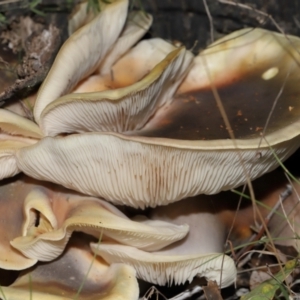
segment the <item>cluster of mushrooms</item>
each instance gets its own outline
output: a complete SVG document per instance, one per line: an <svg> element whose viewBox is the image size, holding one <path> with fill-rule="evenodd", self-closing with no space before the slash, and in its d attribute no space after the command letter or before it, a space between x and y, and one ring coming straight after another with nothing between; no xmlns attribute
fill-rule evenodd
<svg viewBox="0 0 300 300"><path fill-rule="evenodd" d="M73 299L80 291L80 299L139 299L138 278L154 284L183 284L197 276L216 281L221 288L231 285L236 280L236 268L233 260L223 253L226 229L209 206L209 197L200 194L214 194L237 187L274 169L300 146L300 84L300 39L258 29L243 29L216 41L196 57L188 50L158 38L139 41L152 24L152 17L141 10L128 13L128 0L114 0L109 3L100 2L101 10L97 15L87 11L86 3L81 4L68 23L70 36L60 50L48 75L39 90L34 107L34 122L5 108L0 110L0 205L1 213L0 270L24 270L12 285L1 288L1 294L10 299L63 299ZM141 209L150 208L148 215L127 216L115 205L128 206ZM216 97L221 99L231 128L225 124Z"/></svg>

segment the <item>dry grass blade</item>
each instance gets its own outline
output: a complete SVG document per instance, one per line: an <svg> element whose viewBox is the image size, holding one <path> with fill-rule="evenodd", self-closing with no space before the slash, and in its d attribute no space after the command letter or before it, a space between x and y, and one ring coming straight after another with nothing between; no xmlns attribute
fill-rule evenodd
<svg viewBox="0 0 300 300"><path fill-rule="evenodd" d="M204 293L207 300L223 300L222 295L221 297L220 291L216 282L208 281L208 282L207 286L203 287Z"/></svg>

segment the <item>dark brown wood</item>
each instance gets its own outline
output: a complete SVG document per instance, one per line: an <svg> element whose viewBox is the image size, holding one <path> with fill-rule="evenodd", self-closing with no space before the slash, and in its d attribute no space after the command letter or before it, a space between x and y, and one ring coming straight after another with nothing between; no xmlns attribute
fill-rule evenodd
<svg viewBox="0 0 300 300"><path fill-rule="evenodd" d="M217 0L206 0L210 13L213 18L214 36L217 38L236 30L247 27L259 27L271 30L278 31L277 25L286 33L300 36L300 0L249 0L245 1L241 0L231 0L234 5L224 4ZM136 5L142 5L145 10L153 14L154 20L151 30L152 37L161 37L172 40L179 40L189 48L193 47L197 41L197 44L193 51L195 52L211 43L210 28L210 24L203 0L135 0ZM271 18L262 14L270 15L277 24L273 23ZM241 5L246 5L253 9L247 9Z"/></svg>

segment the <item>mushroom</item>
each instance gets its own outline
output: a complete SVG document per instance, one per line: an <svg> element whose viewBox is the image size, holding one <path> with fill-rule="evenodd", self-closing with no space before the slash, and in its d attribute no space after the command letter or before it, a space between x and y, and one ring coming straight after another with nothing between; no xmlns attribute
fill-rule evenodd
<svg viewBox="0 0 300 300"><path fill-rule="evenodd" d="M5 109L0 109L0 174L0 178L10 177L16 174L20 171L17 166L14 153L15 153L15 150L36 143L43 135L38 126L33 122Z"/></svg>
<svg viewBox="0 0 300 300"><path fill-rule="evenodd" d="M97 15L87 24L75 31L63 45L56 58L49 73L38 92L34 113L35 120L39 123L40 119L40 115L42 111L51 101L72 90L80 80L94 72L107 54L111 47L116 41L124 26L127 14L128 0L114 0L109 5L99 0L99 5L101 5L101 12Z"/></svg>
<svg viewBox="0 0 300 300"><path fill-rule="evenodd" d="M111 66L111 69L105 72L99 67L99 72L94 75L90 76L84 80L75 88L74 93L85 93L98 92L111 89L115 89L132 85L142 79L158 64L166 58L166 56L176 49L173 45L159 38L152 38L154 39L141 40L136 46L131 49ZM99 101L104 100L99 97Z"/></svg>
<svg viewBox="0 0 300 300"><path fill-rule="evenodd" d="M82 231L98 237L103 234L103 240L110 241L116 241L120 243L133 246L141 249L152 250L160 249L184 237L189 229L186 224L178 226L165 222L151 220L141 223L132 221L119 210L110 204L102 200L77 194L52 184L45 185L23 176L15 182L2 182L0 189L1 195L0 204L3 224L0 244L1 250L0 269L20 270L35 264L37 260L48 261L57 258L63 251L73 231Z"/></svg>
<svg viewBox="0 0 300 300"><path fill-rule="evenodd" d="M121 264L113 264L109 266L99 257L95 258L88 248L87 244L89 240L86 236L73 237L63 255L56 260L49 263L41 263L29 270L25 272L9 287L1 287L1 291L7 300L42 299L40 300L53 299L62 300L79 298L85 300L137 300L139 295L139 289L134 270L132 267Z"/></svg>
<svg viewBox="0 0 300 300"><path fill-rule="evenodd" d="M10 243L13 247L21 252L27 257L41 261L46 261L53 260L61 254L73 231L79 231L88 233L98 237L103 234L103 240L112 240L124 244L133 246L141 249L154 250L160 249L174 242L183 238L187 233L189 229L187 225L175 225L165 222L150 220L146 223L132 221L112 205L99 199L73 194L67 191L53 190L44 190L37 186L29 192L24 201L24 217L22 235L14 238Z"/></svg>
<svg viewBox="0 0 300 300"><path fill-rule="evenodd" d="M26 185L21 179L16 180L15 179L10 179L2 180L0 186L0 203L1 219L0 234L1 238L0 243L0 250L1 254L0 259L0 269L13 270L20 270L28 268L35 264L38 260L27 258L10 245L10 241L16 237L22 235L23 215L23 204L25 196L33 186L28 181Z"/></svg>
<svg viewBox="0 0 300 300"><path fill-rule="evenodd" d="M147 75L137 82L128 86L115 89L91 93L82 93L68 94L53 101L44 108L40 115L39 123L42 130L47 136L51 136L63 133L94 131L115 131L119 132L138 129L142 127L149 118L154 114L158 107L162 106L173 94L185 75L193 57L191 53L182 48L174 50L163 60L152 69ZM35 104L39 105L39 98Z"/></svg>
<svg viewBox="0 0 300 300"><path fill-rule="evenodd" d="M61 82L58 78L61 74L60 69L57 73L57 65L64 69L65 74L71 68L65 68L66 60L71 59L73 63L81 63L85 64L85 59L81 60L84 55L88 55L85 51L97 51L98 64L103 64L103 67L107 68L134 44L147 30L152 22L152 17L149 15L140 11L130 13L125 25L123 24L126 18L128 1L124 0L119 0L108 5L99 1L101 8L101 13L95 16L92 12L87 15L87 10L86 3L79 5L79 12L70 20L70 31L77 30L64 45L54 64L49 81L52 84L61 86ZM0 123L2 133L0 139L0 159L1 167L0 178L12 176L20 171L16 164L14 154L16 149L26 146L35 142L44 136L37 125L6 110L1 109L0 114ZM115 26L108 27L115 33L108 36L105 35L111 31L107 31L105 26L101 26L101 30L96 36L97 42L106 44L101 48L103 51L89 47L82 50L81 46L76 47L77 44L84 43L87 36L91 37L89 41L95 42L94 31L102 24L107 24L107 18L111 18L111 14L116 20ZM79 79L86 77L82 72L81 76L77 71L76 74L72 74L72 79L69 83L67 79L64 83L74 86ZM40 92L37 98L37 107L44 106L44 88L41 87ZM93 61L87 68L87 73L92 72L96 67ZM20 112L19 107L15 106L9 106L9 109ZM106 49L111 44L113 51ZM51 91L59 91L56 87L54 89L50 88ZM84 66L80 65L80 70L84 71ZM68 53L75 52L74 57ZM95 60L95 55L90 58ZM48 95L45 101L49 101Z"/></svg>
<svg viewBox="0 0 300 300"><path fill-rule="evenodd" d="M100 95L115 95L132 89L135 84L125 88L96 93L67 95L55 101L43 110L41 122L51 116L54 122L64 119L67 123L71 118L74 125L62 126L60 132L47 125L49 132L63 133L67 131L100 130L124 131L119 133L107 132L96 132L44 139L33 146L20 149L16 152L19 168L30 176L41 179L56 182L89 195L99 196L118 204L125 204L141 208L166 204L191 196L203 193L212 194L244 184L248 178L254 179L278 167L278 159L283 161L297 149L300 141L299 128L299 110L297 100L300 91L296 83L299 79L299 54L296 50L299 45L299 39L282 35L259 29L246 29L229 35L202 52L195 60L192 68L177 95L172 101L172 93L168 93L170 98L162 101L157 96L153 104L150 100L145 107L144 101L108 101L105 97L94 101ZM222 99L236 137L235 141L230 139L214 99L207 70L211 73L211 77ZM179 62L184 62L184 49L176 49L167 58L180 70ZM267 125L268 115L281 88L283 88L272 116ZM172 79L160 82L172 90ZM234 63L224 71L224 67L234 56ZM89 104L100 103L101 112L95 110L94 106ZM76 117L65 117L69 108ZM136 85L143 84L150 73ZM81 109L71 109L73 104ZM160 63L155 70L162 68ZM168 71L164 76L171 76ZM274 151L279 159L274 158ZM83 173L87 180L82 180Z"/></svg>
<svg viewBox="0 0 300 300"><path fill-rule="evenodd" d="M107 74L111 72L112 65L121 57L147 32L151 25L153 20L152 16L144 11L133 11L128 14L126 22L122 31L119 37L109 52L103 60L98 69L99 69L100 74Z"/></svg>
<svg viewBox="0 0 300 300"><path fill-rule="evenodd" d="M104 258L108 263L117 262L121 262L132 266L136 269L138 278L159 285L181 284L187 281L191 282L195 276L204 277L208 280L214 280L222 287L226 287L234 282L236 278L236 269L233 260L222 252L226 234L224 225L216 214L214 207L210 206L208 199L202 199L203 195L193 198L185 199L181 201L164 206L155 208L151 213L151 219L170 222L174 224L180 224L187 223L190 228L188 235L183 239L164 248L158 251L144 251L134 247L121 245L105 242L97 244L91 242L91 247L92 251ZM140 222L142 218L138 218Z"/></svg>

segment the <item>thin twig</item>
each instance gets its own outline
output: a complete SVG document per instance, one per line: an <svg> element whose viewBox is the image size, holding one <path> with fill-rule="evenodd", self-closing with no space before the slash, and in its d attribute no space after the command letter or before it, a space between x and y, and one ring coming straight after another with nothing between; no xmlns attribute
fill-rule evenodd
<svg viewBox="0 0 300 300"><path fill-rule="evenodd" d="M208 17L210 26L210 31L211 43L215 42L214 41L214 30L213 19L211 14L206 0L203 0L203 3Z"/></svg>
<svg viewBox="0 0 300 300"><path fill-rule="evenodd" d="M284 36L285 34L285 33L279 25L272 16L272 15L266 13L260 10L254 8L246 4L240 3L235 2L230 0L218 0L218 2L225 4L236 6L242 8L249 10L251 10L257 13L258 14L262 15L267 18L271 20L271 21L280 33L281 32Z"/></svg>
<svg viewBox="0 0 300 300"><path fill-rule="evenodd" d="M274 101L271 109L268 115L263 131L261 135L260 141L259 142L258 147L259 149L263 140L263 137L265 137L265 134L271 118L275 109L276 106L284 90L285 86L287 82L287 80L290 74L290 70L286 75L286 76L282 85Z"/></svg>

